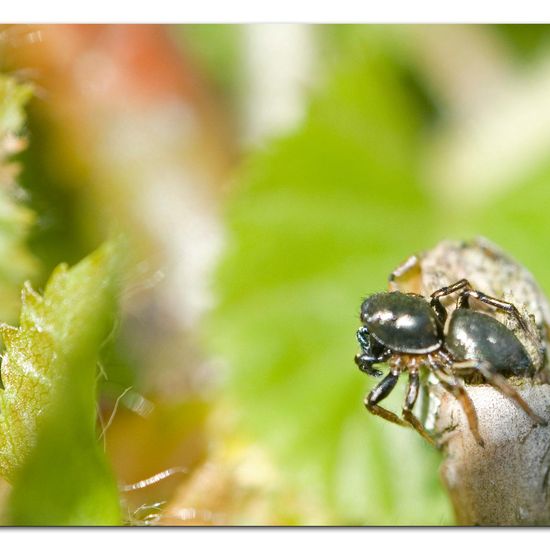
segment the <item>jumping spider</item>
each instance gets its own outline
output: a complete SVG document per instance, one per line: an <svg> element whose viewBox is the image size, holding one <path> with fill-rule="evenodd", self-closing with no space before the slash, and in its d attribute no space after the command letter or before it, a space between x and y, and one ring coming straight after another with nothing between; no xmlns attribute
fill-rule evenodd
<svg viewBox="0 0 550 550"><path fill-rule="evenodd" d="M474 289L465 278L433 292L428 299L422 295L397 291L376 293L362 302L360 317L362 324L356 334L362 352L355 356L355 361L361 371L373 376L379 376L383 373L372 365L388 362L390 371L365 398L365 405L370 412L402 426L413 426L429 443L434 444L433 439L412 411L420 390L419 370L426 366L442 386L458 399L468 420L470 429L479 446L485 445L479 431L476 410L462 382L476 376L487 382L522 408L536 424L547 425L546 421L537 415L508 381L510 377L533 378L540 366L535 364L516 335L502 323L487 313L470 309L470 298L514 317L520 328L530 338L534 338L516 307L512 304L487 295ZM400 375L406 371L409 376L401 418L378 404L394 389ZM440 299L457 292L456 306L449 317Z"/></svg>

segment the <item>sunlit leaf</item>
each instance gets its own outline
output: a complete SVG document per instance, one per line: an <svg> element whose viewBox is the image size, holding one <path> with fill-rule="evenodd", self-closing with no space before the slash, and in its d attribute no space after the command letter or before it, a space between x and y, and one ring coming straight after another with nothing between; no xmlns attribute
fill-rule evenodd
<svg viewBox="0 0 550 550"><path fill-rule="evenodd" d="M42 296L27 284L23 290L20 328L3 326L0 330L5 346L1 369L4 388L0 395L0 474L14 484L9 512L10 523L21 524L87 525L116 523L120 520L117 488L97 439L96 426L96 366L99 349L112 330L116 300L115 267L116 256L113 245L106 245L70 269L61 264L53 273Z"/></svg>
<svg viewBox="0 0 550 550"><path fill-rule="evenodd" d="M16 199L18 190L15 186L15 177L18 171L18 165L10 161L10 157L24 148L26 144L22 134L22 130L25 119L24 107L32 94L32 87L19 83L14 79L0 74L0 314L3 321L15 319L19 308L18 294L22 282L36 270L36 262L27 249L25 241L34 219L34 214Z"/></svg>
<svg viewBox="0 0 550 550"><path fill-rule="evenodd" d="M0 135L5 136L8 134L15 134L19 133L25 120L24 106L30 98L32 94L32 89L30 85L18 83L14 78L3 75L0 75Z"/></svg>

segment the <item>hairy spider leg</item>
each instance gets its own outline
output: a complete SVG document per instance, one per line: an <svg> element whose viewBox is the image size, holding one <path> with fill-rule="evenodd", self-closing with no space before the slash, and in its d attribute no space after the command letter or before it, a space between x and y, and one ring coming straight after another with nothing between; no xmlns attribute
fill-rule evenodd
<svg viewBox="0 0 550 550"><path fill-rule="evenodd" d="M533 338L525 321L514 304L496 298L474 289L467 279L461 279L453 284L442 288L432 293L430 304L434 309L440 320L444 323L447 317L447 313L445 308L441 303L440 299L455 292L461 291L457 299L456 309L469 308L469 299L473 298L498 310L504 311L514 317L523 331L531 338Z"/></svg>
<svg viewBox="0 0 550 550"><path fill-rule="evenodd" d="M503 311L514 317L525 335L530 339L532 344L535 348L540 347L536 337L529 329L523 317L514 304L492 297L471 288L466 288L459 296L457 300L457 308L469 308L469 298L471 297L481 302L491 306L498 310Z"/></svg>
<svg viewBox="0 0 550 550"><path fill-rule="evenodd" d="M373 414L381 417L389 421L399 425L409 427L410 425L392 412L378 405L378 403L388 396L394 388L398 380L400 373L399 369L393 368L380 383L375 386L365 398L364 403L367 409Z"/></svg>
<svg viewBox="0 0 550 550"><path fill-rule="evenodd" d="M372 364L372 359L370 355L364 353L356 354L354 359L356 364L361 371L367 374L372 376L377 377L382 375L382 371L373 367Z"/></svg>
<svg viewBox="0 0 550 550"><path fill-rule="evenodd" d="M418 418L414 414L412 410L418 398L420 387L420 379L418 369L411 369L409 372L409 378L402 413L405 420L410 423L415 430L431 445L435 445L434 441L428 433Z"/></svg>
<svg viewBox="0 0 550 550"><path fill-rule="evenodd" d="M369 334L368 330L364 325L358 329L356 334L362 353L357 354L355 357L355 362L361 371L374 376L379 376L383 373L381 371L372 367L372 363L383 363L387 361L393 353L388 348L384 349L378 354L374 354L369 339Z"/></svg>
<svg viewBox="0 0 550 550"><path fill-rule="evenodd" d="M493 370L488 362L466 361L454 363L452 369L456 371L476 370L481 373L487 382L503 395L511 399L518 406L526 412L536 424L545 426L549 423L534 412L520 395L507 381L503 376Z"/></svg>
<svg viewBox="0 0 550 550"><path fill-rule="evenodd" d="M474 298L481 302L491 306L498 310L504 311L514 317L524 332L530 335L530 331L524 319L519 312L514 304L486 295L486 294L471 288L466 288L459 296L457 300L457 308L469 308L469 298Z"/></svg>
<svg viewBox="0 0 550 550"><path fill-rule="evenodd" d="M394 368L390 372L367 396L364 402L367 409L373 414L381 417L391 422L404 427L413 427L430 445L435 445L434 441L417 418L412 412L412 410L419 394L419 386L420 382L417 369L412 370L409 375L409 381L407 387L405 400L402 411L405 421L394 413L377 404L388 396L394 388L401 373L400 368Z"/></svg>
<svg viewBox="0 0 550 550"><path fill-rule="evenodd" d="M441 298L466 288L471 289L471 285L467 279L462 279L450 285L439 289L431 294L430 306L433 308L440 322L444 325L447 319L447 312L445 307L441 303Z"/></svg>
<svg viewBox="0 0 550 550"><path fill-rule="evenodd" d="M455 376L446 372L443 366L437 361L433 357L429 356L429 363L430 371L434 374L445 390L451 393L459 402L466 416L471 431L475 439L480 446L484 447L484 441L479 432L479 424L476 411L472 401L465 389L462 381Z"/></svg>
<svg viewBox="0 0 550 550"><path fill-rule="evenodd" d="M447 318L447 313L445 307L441 304L440 299L445 296L456 292L461 291L457 299L456 309L469 308L469 299L473 298L496 309L507 313L515 318L521 329L530 340L535 347L539 346L535 336L529 329L524 319L514 304L490 296L473 288L467 279L462 279L451 285L440 289L432 293L430 304L443 325Z"/></svg>

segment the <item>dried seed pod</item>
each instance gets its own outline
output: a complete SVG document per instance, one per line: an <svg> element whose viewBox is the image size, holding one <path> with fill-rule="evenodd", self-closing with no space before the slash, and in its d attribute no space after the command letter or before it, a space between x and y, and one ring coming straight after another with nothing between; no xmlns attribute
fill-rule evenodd
<svg viewBox="0 0 550 550"><path fill-rule="evenodd" d="M485 383L465 385L476 412L485 445L480 446L471 432L467 418L456 399L435 382L429 388L430 411L424 420L427 428L436 431L445 457L441 470L441 475L453 504L458 523L465 525L550 525L550 426L536 425L516 404ZM516 262L492 243L480 237L469 241L443 241L432 249L412 257L394 271L389 286L403 292L415 292L427 296L462 279L467 279L475 289L516 306L528 329L523 331L513 316L493 310L492 314L514 333L526 349L537 371L534 378L510 378L510 382L530 408L544 418L550 415L550 390L548 371L547 344L550 321L550 307L542 291L528 270ZM441 300L449 315L456 308L456 297L450 296Z"/></svg>

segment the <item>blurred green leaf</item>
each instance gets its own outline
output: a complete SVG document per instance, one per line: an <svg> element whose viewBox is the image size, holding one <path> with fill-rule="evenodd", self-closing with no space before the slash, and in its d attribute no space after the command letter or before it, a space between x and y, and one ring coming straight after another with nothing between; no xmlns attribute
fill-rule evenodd
<svg viewBox="0 0 550 550"><path fill-rule="evenodd" d="M3 75L0 75L0 133L4 139L7 134L19 134L25 121L25 114L24 109L25 105L32 95L32 88L30 85L18 83L14 78Z"/></svg>
<svg viewBox="0 0 550 550"><path fill-rule="evenodd" d="M450 511L438 480L438 457L416 434L369 415L363 408L363 395L375 383L360 374L353 363L360 298L371 292L385 289L389 271L413 252L433 244L434 213L418 182L423 149L421 107L413 103L397 66L370 47L368 55L340 66L324 91L313 100L304 127L295 134L269 144L263 152L253 156L234 195L228 215L231 233L227 256L220 272L219 289L221 304L208 330L215 349L231 363L230 387L239 404L244 425L271 447L291 482L325 502L335 522L378 524L439 524L449 521ZM403 397L403 388L396 389L392 398L397 407Z"/></svg>
<svg viewBox="0 0 550 550"><path fill-rule="evenodd" d="M455 214L457 221L456 231L462 238L480 234L492 240L504 249L531 271L548 295L550 294L550 263L547 256L550 237L550 219L548 208L550 201L550 163L545 160L519 176L515 181L509 182L503 190L476 208L472 207L466 213L462 208Z"/></svg>
<svg viewBox="0 0 550 550"><path fill-rule="evenodd" d="M18 293L23 281L36 271L36 262L26 247L26 239L34 220L34 213L22 205L16 197L18 190L15 185L15 177L18 171L17 165L9 161L10 156L24 148L26 142L20 136L25 119L24 107L32 94L32 87L19 83L14 79L0 74L0 185L0 235L0 315L3 320L15 320L19 307Z"/></svg>
<svg viewBox="0 0 550 550"><path fill-rule="evenodd" d="M525 64L540 55L545 53L550 43L550 25L546 24L501 24L487 27L504 41L509 49L520 59L514 61L519 61Z"/></svg>
<svg viewBox="0 0 550 550"><path fill-rule="evenodd" d="M177 25L173 30L174 37L183 47L184 55L190 55L200 71L203 71L219 90L223 93L218 100L223 100L228 96L234 100L239 90L241 73L239 62L240 47L242 38L242 25L196 24Z"/></svg>
<svg viewBox="0 0 550 550"><path fill-rule="evenodd" d="M2 379L5 387L0 396L0 473L14 483L9 510L9 523L25 525L102 525L119 523L120 517L117 486L98 443L96 429L96 366L99 349L112 330L116 300L115 267L116 258L115 245L107 244L72 268L61 265L53 272L42 297L27 284L23 290L20 328L2 326L1 333L6 347L2 363Z"/></svg>

